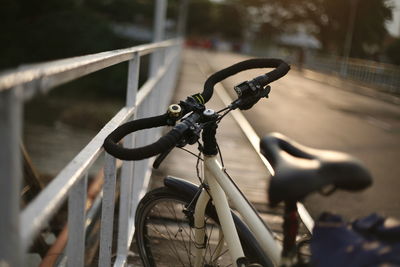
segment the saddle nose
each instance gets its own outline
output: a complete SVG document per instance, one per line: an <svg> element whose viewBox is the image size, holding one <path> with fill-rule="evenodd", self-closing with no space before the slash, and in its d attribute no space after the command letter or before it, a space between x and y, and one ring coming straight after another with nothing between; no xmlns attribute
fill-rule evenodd
<svg viewBox="0 0 400 267"><path fill-rule="evenodd" d="M369 187L372 183L372 178L369 172L360 161L348 154L335 151L315 149L302 145L279 133L273 133L263 138L260 143L260 148L261 152L271 164L275 170L275 174L272 178L268 189L270 204L273 206L282 201L298 201L313 192L322 190L325 187L330 185L336 188L351 191L358 191Z"/></svg>

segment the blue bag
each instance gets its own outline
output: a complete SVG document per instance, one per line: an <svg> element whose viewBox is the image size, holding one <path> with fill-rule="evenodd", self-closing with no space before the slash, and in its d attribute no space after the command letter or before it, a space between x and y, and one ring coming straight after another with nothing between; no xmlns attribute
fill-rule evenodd
<svg viewBox="0 0 400 267"><path fill-rule="evenodd" d="M396 221L392 219L386 219L376 214L372 214L364 218L356 220L351 224L345 222L340 216L326 213L317 221L313 231L313 236L311 242L311 249L312 255L311 259L313 266L324 267L344 267L349 266L353 267L366 266L380 266L384 267L395 266L400 266L400 224Z"/></svg>

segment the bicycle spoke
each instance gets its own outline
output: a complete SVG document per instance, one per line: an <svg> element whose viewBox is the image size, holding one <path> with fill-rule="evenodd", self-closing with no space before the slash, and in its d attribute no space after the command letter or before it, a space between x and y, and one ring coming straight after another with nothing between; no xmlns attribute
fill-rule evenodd
<svg viewBox="0 0 400 267"><path fill-rule="evenodd" d="M175 236L175 239L179 233L181 240L183 244L184 249L186 250L188 254L188 259L191 267L191 262L190 264L191 259L190 254L183 236L182 231L184 231L185 227L182 227L182 224L179 222L182 220L179 220L174 207L170 207L172 208L172 212L176 222L178 225L178 231ZM189 248L190 246L190 236L189 238ZM183 206L182 209L180 210L183 210Z"/></svg>
<svg viewBox="0 0 400 267"><path fill-rule="evenodd" d="M195 237L195 228L191 227L189 221L191 218L184 213L185 208L192 198L185 201L180 200L179 195L172 197L152 200L144 211L141 222L143 222L137 227L141 229L141 248L146 252L140 256L147 258L145 266L164 266L166 262L171 266L193 266L196 258L196 249L197 245ZM199 258L200 266L213 266L215 267L232 266L232 260L225 242L218 220L205 214L204 223L205 238L203 244L199 244L205 247Z"/></svg>
<svg viewBox="0 0 400 267"><path fill-rule="evenodd" d="M207 246L208 249L206 250L209 252L210 256L210 262L214 261L213 260L211 250L210 241L212 237L212 233L214 228L214 226L212 225L209 236L208 235Z"/></svg>
<svg viewBox="0 0 400 267"><path fill-rule="evenodd" d="M177 232L174 234L175 240L177 236L180 232L181 227L182 228L180 224L178 223L178 219L174 208L172 206L172 212L175 218L175 220L178 224L178 227L179 225ZM182 262L180 255L179 257L179 253L177 250L179 260L182 264L184 266L183 260ZM186 247L183 238L182 237L182 241L185 248ZM167 209L169 210L168 206Z"/></svg>
<svg viewBox="0 0 400 267"><path fill-rule="evenodd" d="M221 244L223 241L222 237L221 239L220 237L218 243L214 252L211 256L211 259L214 259L214 256L217 251L218 249L219 251L219 247L223 244ZM217 259L219 256L218 254L218 256Z"/></svg>
<svg viewBox="0 0 400 267"><path fill-rule="evenodd" d="M168 225L163 224L166 232L168 236L168 238L165 238L171 240L171 242L167 242L167 245L170 249L176 256L179 262L184 266L185 266L179 254L178 250L174 244L175 244L174 239L170 236L174 234L172 233L171 233L167 226ZM158 209L158 214L160 218L161 216L161 214L159 210Z"/></svg>

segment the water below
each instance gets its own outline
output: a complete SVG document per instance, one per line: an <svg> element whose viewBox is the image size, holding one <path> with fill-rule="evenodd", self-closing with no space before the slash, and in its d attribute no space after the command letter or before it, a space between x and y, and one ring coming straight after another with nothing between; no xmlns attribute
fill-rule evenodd
<svg viewBox="0 0 400 267"><path fill-rule="evenodd" d="M59 173L90 141L96 134L98 132L85 129L78 129L58 122L55 126L42 125L27 123L29 124L24 125L25 131L24 130L26 148L32 160L34 167L42 174L53 177ZM96 168L90 172L95 172L97 168Z"/></svg>
<svg viewBox="0 0 400 267"><path fill-rule="evenodd" d="M29 104L25 108L25 121L23 127L24 143L30 157L35 168L45 179L50 179L55 176L82 150L99 131L118 111L123 105L112 101L97 101L95 100L90 102L78 100L46 98ZM90 175L95 174L104 163L101 156L90 170Z"/></svg>

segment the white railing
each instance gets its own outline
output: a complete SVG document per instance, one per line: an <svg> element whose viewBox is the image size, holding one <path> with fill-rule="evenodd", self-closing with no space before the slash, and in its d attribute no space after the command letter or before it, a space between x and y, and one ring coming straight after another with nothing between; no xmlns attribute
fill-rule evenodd
<svg viewBox="0 0 400 267"><path fill-rule="evenodd" d="M182 44L181 39L174 39L135 47L27 66L0 75L0 211L2 219L0 221L0 266L24 266L26 262L26 253L38 234L48 223L64 202L68 199L68 241L66 251L68 266L84 266L86 224L88 215L86 211L88 172L95 160L104 154L102 146L106 136L119 125L136 117L146 117L164 113L171 98L179 69ZM126 104L51 182L28 206L21 210L20 205L20 195L22 176L19 144L21 135L23 102L38 93L46 92L59 85L113 65L129 61ZM104 185L97 199L102 197L99 266L110 266L113 240L117 240L117 257L113 266L123 266L126 262L128 252L134 233L134 216L137 204L146 191L150 175L149 160L134 162L125 162L122 166L120 178L120 189L116 188L116 159L107 154L105 154ZM139 146L149 143L161 134L158 128L143 133L139 132L126 138L124 145L131 147L134 143ZM157 0L155 41L163 40L162 31L165 23L166 0ZM138 89L138 81L141 56L151 54L149 79ZM120 194L119 223L117 231L113 230L115 197L116 190ZM113 236L116 231L118 236Z"/></svg>
<svg viewBox="0 0 400 267"><path fill-rule="evenodd" d="M366 60L357 59L353 58L346 60L343 58L330 56L310 56L304 63L304 67L319 71L337 75L342 77L348 79L363 83L363 84L393 93L400 94L400 67L398 66Z"/></svg>
<svg viewBox="0 0 400 267"><path fill-rule="evenodd" d="M326 54L322 55L309 51L303 58L302 67L320 72L334 75L346 79L357 82L368 87L374 88L391 93L400 94L400 67L395 65L376 62L375 61L352 58L347 60L341 57ZM258 56L275 57L284 59L294 64L300 64L298 51L290 52L290 50L271 48L261 52L259 48L251 53Z"/></svg>

